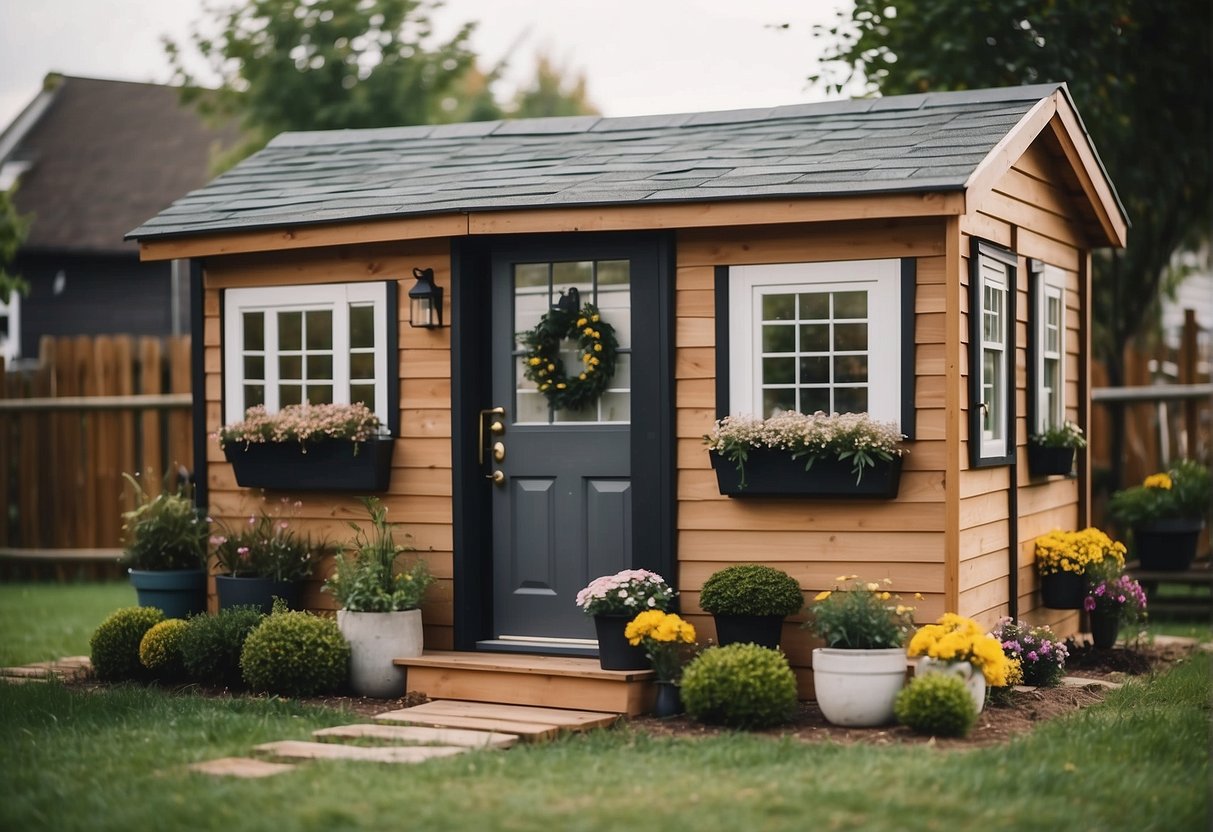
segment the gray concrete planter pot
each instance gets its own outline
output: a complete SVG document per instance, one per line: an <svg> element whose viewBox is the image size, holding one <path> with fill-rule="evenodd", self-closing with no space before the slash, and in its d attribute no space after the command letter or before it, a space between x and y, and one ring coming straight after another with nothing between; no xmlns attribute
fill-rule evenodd
<svg viewBox="0 0 1213 832"><path fill-rule="evenodd" d="M340 609L337 613L338 627L350 645L350 687L356 695L380 698L399 698L405 694L405 670L393 664L393 659L419 657L423 651L422 615L420 610L393 612L353 612Z"/></svg>
<svg viewBox="0 0 1213 832"><path fill-rule="evenodd" d="M160 608L167 618L186 618L192 615L207 612L207 573L204 569L186 570L138 570L133 568L128 570L132 586L136 589L139 606Z"/></svg>

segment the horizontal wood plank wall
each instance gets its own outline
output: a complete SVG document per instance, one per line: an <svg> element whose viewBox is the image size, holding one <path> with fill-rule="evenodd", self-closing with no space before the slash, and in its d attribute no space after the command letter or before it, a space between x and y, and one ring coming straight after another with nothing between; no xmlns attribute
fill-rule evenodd
<svg viewBox="0 0 1213 832"><path fill-rule="evenodd" d="M205 331L206 416L208 433L214 433L221 424L221 350L220 291L226 288L397 279L399 287L399 319L400 436L395 443L389 492L380 495L388 509L388 519L401 525L397 540L414 547L436 578L423 607L426 646L430 649L452 649L453 639L450 377L450 329L430 330L410 328L407 296L414 268L433 268L436 282L445 288L444 302L450 299L450 258L448 241L431 239L265 254L242 254L206 260ZM299 528L333 543L351 540L350 520L365 523L366 513L355 496L312 492L295 494L270 494L264 507L294 517ZM236 523L262 505L259 492L241 489L216 442L207 448L211 514L219 521ZM334 610L333 598L319 590L332 562L325 558L305 587L303 604L314 610Z"/></svg>
<svg viewBox="0 0 1213 832"><path fill-rule="evenodd" d="M681 607L704 639L716 637L712 620L699 606L699 592L708 576L723 566L760 561L784 570L797 579L808 600L819 591L833 587L839 575L858 574L867 580L892 579L892 590L908 597L921 592L925 599L916 602L919 620L932 620L943 612L945 425L944 348L944 219L853 222L679 231L675 312L678 333L696 333L695 339L679 340L676 353L678 552ZM917 257L917 441L911 443L898 500L841 502L804 499L731 499L720 495L701 437L711 429L715 416L714 268L718 266L896 257ZM814 640L796 626L803 614L785 625L784 647L807 696L811 682L810 662Z"/></svg>
<svg viewBox="0 0 1213 832"><path fill-rule="evenodd" d="M977 195L969 213L961 218L962 286L962 374L967 391L968 359L968 300L970 236L981 237L1017 251L1018 269L1015 326L1016 439L1019 498L1017 573L1019 618L1051 625L1066 635L1077 628L1077 614L1040 608L1032 544L1036 536L1057 528L1075 529L1079 521L1079 489L1077 481L1059 477L1031 477L1027 466L1026 447L1031 428L1027 418L1029 282L1028 261L1036 258L1061 269L1066 279L1065 357L1067 418L1078 421L1080 355L1079 272L1086 245L1081 230L1072 218L1077 215L1071 198L1060 183L1059 163L1042 143L1034 144L984 196ZM966 443L960 464L959 612L989 626L1008 612L1010 527L1006 518L1010 468L969 469ZM968 395L963 396L962 432L967 443Z"/></svg>

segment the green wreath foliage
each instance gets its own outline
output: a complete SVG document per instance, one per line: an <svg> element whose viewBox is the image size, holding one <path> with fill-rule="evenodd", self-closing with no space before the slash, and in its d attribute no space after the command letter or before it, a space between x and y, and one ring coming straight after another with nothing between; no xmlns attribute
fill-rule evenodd
<svg viewBox="0 0 1213 832"><path fill-rule="evenodd" d="M608 386L616 368L618 343L614 328L604 320L596 306L586 303L580 310L553 308L541 318L537 326L517 336L525 351L522 358L525 378L535 382L554 409L577 411L596 403ZM575 339L580 353L580 370L569 372L559 354L560 341L564 339Z"/></svg>

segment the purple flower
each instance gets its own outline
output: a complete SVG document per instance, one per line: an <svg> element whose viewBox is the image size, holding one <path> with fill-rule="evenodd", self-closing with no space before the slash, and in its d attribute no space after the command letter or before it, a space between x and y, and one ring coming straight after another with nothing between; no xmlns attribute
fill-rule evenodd
<svg viewBox="0 0 1213 832"><path fill-rule="evenodd" d="M1094 610L1096 606L1095 598L1091 596L1087 596L1084 600L1084 609L1088 611Z"/></svg>
<svg viewBox="0 0 1213 832"><path fill-rule="evenodd" d="M1027 658L1032 662L1036 662L1040 656L1034 651L1032 651L1027 654Z"/></svg>

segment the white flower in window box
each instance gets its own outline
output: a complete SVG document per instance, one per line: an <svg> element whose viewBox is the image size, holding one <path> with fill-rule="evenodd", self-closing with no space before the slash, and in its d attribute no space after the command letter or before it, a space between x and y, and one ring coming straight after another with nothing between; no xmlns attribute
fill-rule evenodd
<svg viewBox="0 0 1213 832"><path fill-rule="evenodd" d="M705 439L722 494L744 496L895 497L899 486L904 437L893 423L876 421L864 413L839 414L783 412L766 419L727 417L717 422Z"/></svg>
<svg viewBox="0 0 1213 832"><path fill-rule="evenodd" d="M287 490L354 491L369 492L386 491L390 476L393 438L382 433L379 418L362 404L307 404L288 406L272 414L262 406L249 407L244 420L222 427L215 436L233 468L239 486Z"/></svg>

